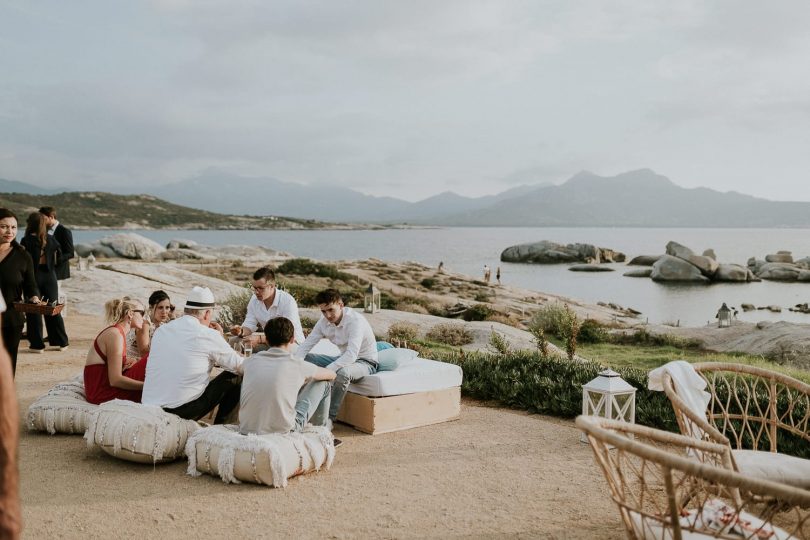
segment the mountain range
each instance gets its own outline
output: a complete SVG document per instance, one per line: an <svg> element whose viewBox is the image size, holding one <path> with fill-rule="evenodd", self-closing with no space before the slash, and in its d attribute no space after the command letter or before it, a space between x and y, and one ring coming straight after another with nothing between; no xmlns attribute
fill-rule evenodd
<svg viewBox="0 0 810 540"><path fill-rule="evenodd" d="M414 203L391 197L376 197L338 186L308 186L271 178L243 177L212 170L183 182L145 188L148 194L181 205L223 214L278 215L323 221L363 223L401 223L464 226L568 226L661 227L810 227L810 203L772 201L735 192L725 193L706 188L684 188L649 169L641 169L606 178L584 170L558 186L548 183L519 186L495 195L473 198L448 191ZM32 185L0 179L0 192L15 191L37 194L54 193Z"/></svg>

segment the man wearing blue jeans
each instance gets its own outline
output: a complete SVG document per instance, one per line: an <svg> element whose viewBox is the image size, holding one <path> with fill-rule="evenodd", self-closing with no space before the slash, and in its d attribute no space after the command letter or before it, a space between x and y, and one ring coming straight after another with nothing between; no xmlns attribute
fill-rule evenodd
<svg viewBox="0 0 810 540"><path fill-rule="evenodd" d="M264 330L269 349L251 356L243 364L244 373L241 388L239 420L241 433L248 434L288 433L292 431L302 431L307 424L326 425L330 399L330 381L335 380L335 373L292 357L291 348L295 342L295 330L292 322L283 316L268 320Z"/></svg>
<svg viewBox="0 0 810 540"><path fill-rule="evenodd" d="M295 354L311 363L337 373L333 384L329 417L333 422L337 415L350 383L377 371L378 367L378 360L375 336L368 322L361 314L350 308L345 307L339 292L334 289L325 289L315 297L322 315L310 334ZM341 356L333 356L308 353L323 338L328 339L341 350Z"/></svg>

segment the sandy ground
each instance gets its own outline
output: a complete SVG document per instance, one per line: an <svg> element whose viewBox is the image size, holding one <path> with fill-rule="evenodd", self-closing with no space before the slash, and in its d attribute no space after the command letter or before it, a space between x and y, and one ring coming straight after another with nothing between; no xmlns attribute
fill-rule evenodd
<svg viewBox="0 0 810 540"><path fill-rule="evenodd" d="M624 532L602 476L572 422L492 407L465 399L459 421L377 436L366 435L340 424L334 432L344 440L331 470L292 479L285 490L253 485L227 485L212 476L187 477L185 461L153 467L121 461L86 446L82 437L22 432L20 450L21 490L26 538L215 538L227 537L364 538L624 538ZM17 383L23 416L29 404L52 385L79 372L95 332L102 327L100 318L72 313L66 319L72 345L67 352L49 351L41 355L19 353Z"/></svg>

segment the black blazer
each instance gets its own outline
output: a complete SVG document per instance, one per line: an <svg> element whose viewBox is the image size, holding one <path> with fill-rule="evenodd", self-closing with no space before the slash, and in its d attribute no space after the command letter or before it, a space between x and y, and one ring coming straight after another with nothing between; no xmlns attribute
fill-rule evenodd
<svg viewBox="0 0 810 540"><path fill-rule="evenodd" d="M56 268L56 275L58 280L66 279L70 277L69 260L75 256L72 232L60 223L54 230L53 237L58 243L61 251L61 255L57 261Z"/></svg>
<svg viewBox="0 0 810 540"><path fill-rule="evenodd" d="M2 327L22 327L25 319L23 314L14 310L12 302L23 301L23 293L26 299L39 295L34 273L32 260L26 250L20 246L14 246L11 251L0 263L0 286L3 298L8 308L2 319Z"/></svg>
<svg viewBox="0 0 810 540"><path fill-rule="evenodd" d="M44 251L48 272L55 272L57 263L61 252L59 244L52 236L46 234L46 243ZM40 259L41 245L39 238L32 234L24 237L19 243L26 249L33 262L34 268L38 268Z"/></svg>

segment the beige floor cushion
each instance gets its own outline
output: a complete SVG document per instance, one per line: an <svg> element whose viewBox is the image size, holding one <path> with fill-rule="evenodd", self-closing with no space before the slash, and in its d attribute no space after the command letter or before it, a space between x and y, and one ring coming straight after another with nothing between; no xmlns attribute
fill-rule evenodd
<svg viewBox="0 0 810 540"><path fill-rule="evenodd" d="M741 473L755 477L787 484L805 489L810 489L810 460L783 454L762 451L744 450L732 450L733 456Z"/></svg>
<svg viewBox="0 0 810 540"><path fill-rule="evenodd" d="M46 393L38 398L29 406L26 422L28 429L32 431L42 431L51 434L61 433L66 434L84 434L91 416L98 406L86 401L82 377L80 375L72 380L57 384Z"/></svg>
<svg viewBox="0 0 810 540"><path fill-rule="evenodd" d="M323 468L330 468L335 454L332 434L328 429L321 427L309 427L302 433L262 435L241 435L236 425L218 425L201 429L188 438L186 450L189 460L188 475L199 476L203 473L219 476L226 483L248 482L286 488L288 478Z"/></svg>
<svg viewBox="0 0 810 540"><path fill-rule="evenodd" d="M155 463L171 461L184 455L185 445L189 435L199 429L199 425L191 420L186 420L164 411L159 407L145 405L123 400L115 400L101 404L91 418L85 436L89 447L97 446L110 455L125 460L142 463Z"/></svg>

